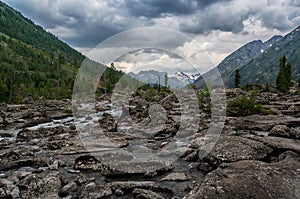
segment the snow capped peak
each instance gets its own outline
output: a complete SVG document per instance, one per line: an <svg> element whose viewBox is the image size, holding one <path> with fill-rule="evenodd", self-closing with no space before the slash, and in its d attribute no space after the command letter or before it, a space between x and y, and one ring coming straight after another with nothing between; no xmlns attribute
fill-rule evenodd
<svg viewBox="0 0 300 199"><path fill-rule="evenodd" d="M197 79L201 76L200 75L199 73L195 74L188 74L180 71L173 74L168 74L169 79L168 80L168 85L172 88L182 88L186 86L188 84L192 83ZM165 77L166 72L162 72L153 70L148 70L150 71L141 71L137 74L133 73L128 73L130 76L143 82L150 83L157 83L159 80L162 85L163 85Z"/></svg>
<svg viewBox="0 0 300 199"><path fill-rule="evenodd" d="M191 81L192 80L193 81L197 79L201 76L200 73L192 74L187 74L183 72L177 72L176 71L175 76L177 76L189 79Z"/></svg>

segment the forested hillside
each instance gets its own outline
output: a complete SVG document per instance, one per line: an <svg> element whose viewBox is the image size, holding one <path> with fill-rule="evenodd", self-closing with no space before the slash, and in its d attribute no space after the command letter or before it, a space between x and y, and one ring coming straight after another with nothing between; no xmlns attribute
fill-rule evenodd
<svg viewBox="0 0 300 199"><path fill-rule="evenodd" d="M0 2L0 102L21 103L23 99L30 96L34 99L42 97L49 99L55 99L70 98L72 93L73 85L78 69L85 58L82 54L78 52L41 27L36 25L30 20L25 18L18 12ZM108 88L103 89L99 88L98 90L104 92L108 92L112 90L114 84L122 74L109 68L99 84ZM105 76L115 76L112 80Z"/></svg>
<svg viewBox="0 0 300 199"><path fill-rule="evenodd" d="M33 21L24 17L21 13L8 6L0 1L0 32L5 34L16 39L43 51L49 53L54 55L52 56L59 56L64 57L66 61L74 65L78 65L79 63L83 61L84 57L83 55L63 42L59 40L56 36L46 31L40 26L36 25Z"/></svg>

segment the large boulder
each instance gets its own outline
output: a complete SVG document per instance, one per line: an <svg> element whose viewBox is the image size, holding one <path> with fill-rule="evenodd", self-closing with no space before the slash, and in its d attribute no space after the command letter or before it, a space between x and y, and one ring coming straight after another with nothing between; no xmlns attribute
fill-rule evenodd
<svg viewBox="0 0 300 199"><path fill-rule="evenodd" d="M242 160L260 160L266 158L269 154L273 152L273 149L258 141L255 141L250 139L237 136L220 136L219 140L213 149L208 155L203 158L201 162L205 162L210 164L212 168L216 168L220 164L224 162L234 162Z"/></svg>
<svg viewBox="0 0 300 199"><path fill-rule="evenodd" d="M234 198L253 199L270 199L293 198L300 198L300 159L298 155L292 152L286 152L280 155L281 162L269 163L253 160L246 160L233 163L222 163L219 168L208 174L202 183L198 187L191 191L189 195L184 198L189 199L230 199Z"/></svg>
<svg viewBox="0 0 300 199"><path fill-rule="evenodd" d="M269 136L287 137L289 137L290 128L288 126L284 125L275 125L271 130L269 134Z"/></svg>
<svg viewBox="0 0 300 199"><path fill-rule="evenodd" d="M269 134L269 136L281 137L286 138L295 139L299 139L300 137L300 129L299 127L293 128L289 128L288 126L284 125L275 125L271 130Z"/></svg>

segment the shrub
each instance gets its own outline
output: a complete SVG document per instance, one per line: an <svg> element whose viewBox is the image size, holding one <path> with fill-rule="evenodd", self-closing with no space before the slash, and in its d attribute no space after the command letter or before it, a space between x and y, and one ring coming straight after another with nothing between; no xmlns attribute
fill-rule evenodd
<svg viewBox="0 0 300 199"><path fill-rule="evenodd" d="M256 89L255 91L253 91L250 97L244 97L232 100L233 101L230 101L228 106L229 108L230 113L234 114L235 115L246 115L262 113L263 109L263 105L261 104L256 104L255 102L258 92Z"/></svg>

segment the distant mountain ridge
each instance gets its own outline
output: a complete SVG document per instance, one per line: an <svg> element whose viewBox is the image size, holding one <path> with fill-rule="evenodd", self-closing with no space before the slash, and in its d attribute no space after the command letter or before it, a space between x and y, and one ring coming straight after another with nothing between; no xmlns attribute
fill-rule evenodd
<svg viewBox="0 0 300 199"><path fill-rule="evenodd" d="M240 67L241 78L242 77L241 81L245 83L256 83L263 84L267 83L271 84L275 84L276 79L279 71L279 61L280 57L285 56L287 57L287 61L292 64L292 79L296 81L300 80L300 26L295 29L262 53L262 54L254 59L252 59L248 62Z"/></svg>
<svg viewBox="0 0 300 199"><path fill-rule="evenodd" d="M217 71L219 71L226 87L233 87L233 79L232 77L235 70L240 68L252 59L254 59L264 53L267 49L271 47L282 39L283 37L279 35L277 35L264 42L260 40L255 40L244 45L225 58L218 66L204 74L195 81L194 84L198 87L203 87L207 84L206 83L203 78L204 77L206 78L204 79L209 79L212 83L216 81L217 76L216 75Z"/></svg>
<svg viewBox="0 0 300 199"><path fill-rule="evenodd" d="M137 73L138 74L131 72L127 74L133 78L145 83L156 84L160 83L161 85L165 85L165 76L166 72L162 72L154 70L150 70L146 71L141 71ZM200 74L192 74L190 75L183 72L177 72L174 74L167 74L168 76L168 85L172 88L177 89L182 88L189 84L193 83L194 81L200 77Z"/></svg>

